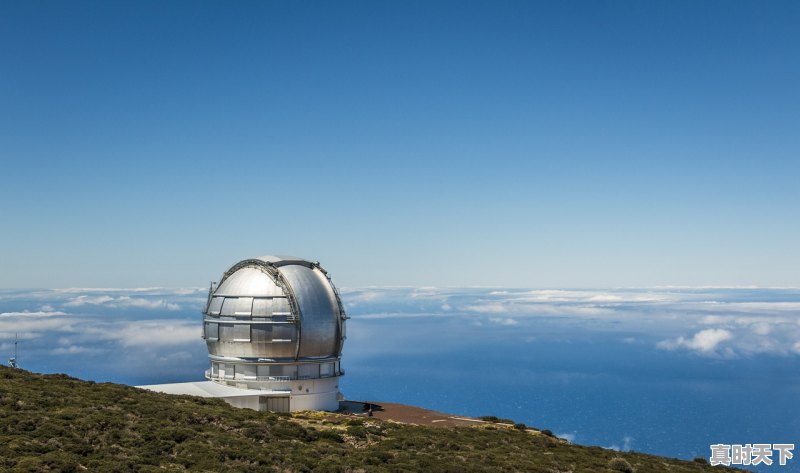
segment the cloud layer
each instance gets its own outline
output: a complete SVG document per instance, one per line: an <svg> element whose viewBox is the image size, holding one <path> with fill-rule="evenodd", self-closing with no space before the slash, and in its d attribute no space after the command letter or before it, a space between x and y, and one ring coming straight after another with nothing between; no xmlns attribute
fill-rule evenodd
<svg viewBox="0 0 800 473"><path fill-rule="evenodd" d="M610 290L534 290L499 288L373 287L342 289L342 299L351 317L347 350L359 355L465 349L472 343L565 343L578 350L581 343L608 343L649 348L656 352L711 358L771 356L788 357L800 356L800 289L643 288ZM200 377L206 363L205 345L201 338L201 312L206 296L200 289L137 288L132 290L71 288L66 290L0 291L0 347L8 354L16 332L23 341L22 360L54 370L72 370L77 359L86 367L107 363L110 371L148 371L151 363L160 363L163 377L196 372ZM419 331L444 333L433 346L419 344Z"/></svg>
<svg viewBox="0 0 800 473"><path fill-rule="evenodd" d="M800 290L791 288L768 289L748 288L636 288L609 290L534 290L491 288L428 288L375 288L343 290L343 298L355 318L457 317L468 319L475 324L487 324L502 327L516 326L520 333L533 326L568 337L577 333L604 334L619 332L624 343L649 343L656 349L688 352L707 357L730 357L759 355L792 356L800 354Z"/></svg>
<svg viewBox="0 0 800 473"><path fill-rule="evenodd" d="M114 297L106 295L94 296L82 295L73 298L64 304L65 307L78 307L86 305L90 305L103 306L111 308L139 308L153 310L166 310L175 311L181 308L177 303L169 302L163 299L157 299L137 297L123 296Z"/></svg>
<svg viewBox="0 0 800 473"><path fill-rule="evenodd" d="M95 368L109 364L112 376L153 368L155 360L176 360L188 353L201 364L205 356L198 312L206 298L195 289L138 288L130 290L108 289L73 289L64 290L0 291L0 339L4 350L14 349L11 341L18 334L20 341L20 357L22 365L34 369L62 371L85 370L92 374ZM198 369L197 376L203 376Z"/></svg>

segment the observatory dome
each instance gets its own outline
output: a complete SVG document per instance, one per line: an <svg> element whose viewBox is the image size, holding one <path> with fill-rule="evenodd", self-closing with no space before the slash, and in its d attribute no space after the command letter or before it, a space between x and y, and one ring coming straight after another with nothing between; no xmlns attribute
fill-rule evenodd
<svg viewBox="0 0 800 473"><path fill-rule="evenodd" d="M291 257L261 256L257 258L244 260L232 266L210 292L206 314L206 338L210 355L226 357L249 357L273 359L306 359L337 358L341 353L344 336L344 311L336 290L326 272L318 263Z"/></svg>
<svg viewBox="0 0 800 473"><path fill-rule="evenodd" d="M296 380L320 380L312 388L300 386L304 391L292 396L292 410L333 405L338 387L337 378L342 375L340 360L345 333L346 315L337 291L327 273L318 263L287 256L263 256L238 262L223 274L218 284L212 283L204 312L204 338L207 343L211 367L206 374L207 378L218 383L251 389L272 390L293 389L284 383ZM318 400L296 400L302 394L314 395L315 388Z"/></svg>

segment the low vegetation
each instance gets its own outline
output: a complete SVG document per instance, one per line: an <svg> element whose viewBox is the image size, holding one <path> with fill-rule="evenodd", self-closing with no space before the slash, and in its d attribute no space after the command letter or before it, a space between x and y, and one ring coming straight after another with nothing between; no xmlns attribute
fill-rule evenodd
<svg viewBox="0 0 800 473"><path fill-rule="evenodd" d="M0 367L0 472L180 472L478 472L515 471L559 473L572 472L671 472L734 471L693 462L676 460L630 452L621 453L599 448L571 445L559 439L523 428L496 428L489 424L456 428L430 428L336 414L304 413L290 416L231 408L222 401L154 393L116 384L87 382L61 375L41 375Z"/></svg>

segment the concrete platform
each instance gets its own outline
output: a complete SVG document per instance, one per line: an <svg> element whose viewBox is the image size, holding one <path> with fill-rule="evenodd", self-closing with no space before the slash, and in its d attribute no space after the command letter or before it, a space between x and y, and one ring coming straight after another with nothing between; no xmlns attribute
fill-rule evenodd
<svg viewBox="0 0 800 473"><path fill-rule="evenodd" d="M210 381L136 386L139 388L172 395L189 395L210 398L218 398L223 400L234 407L251 409L260 411L293 412L311 410L336 411L339 407L338 377L333 377L322 379L315 379L261 383L261 386L248 388L232 386Z"/></svg>

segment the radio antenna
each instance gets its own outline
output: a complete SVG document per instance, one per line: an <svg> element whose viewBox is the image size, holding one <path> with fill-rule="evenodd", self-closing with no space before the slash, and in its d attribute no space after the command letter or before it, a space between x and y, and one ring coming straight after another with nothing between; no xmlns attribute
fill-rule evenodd
<svg viewBox="0 0 800 473"><path fill-rule="evenodd" d="M17 356L18 340L18 333L15 333L14 350L14 355L13 357L9 359L9 366L12 368L18 368Z"/></svg>

